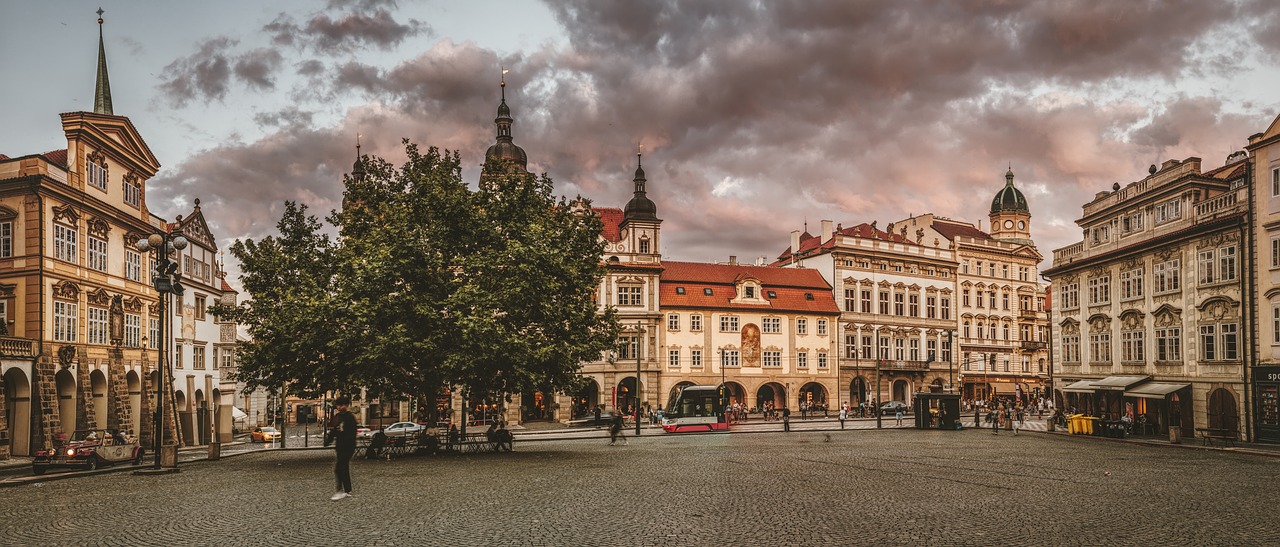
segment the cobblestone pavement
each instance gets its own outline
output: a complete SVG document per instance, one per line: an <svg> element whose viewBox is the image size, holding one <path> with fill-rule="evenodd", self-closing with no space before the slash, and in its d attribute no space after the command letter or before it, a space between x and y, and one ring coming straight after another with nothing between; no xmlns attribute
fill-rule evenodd
<svg viewBox="0 0 1280 547"><path fill-rule="evenodd" d="M622 446L608 446L602 439L516 444L517 452L353 462L355 497L331 503L333 455L328 451L268 452L185 466L180 474L142 477L119 473L0 490L0 544L192 545L197 544L300 545L670 545L715 544L755 545L950 544L1084 545L1261 544L1275 541L1273 485L1280 481L1278 460L1213 451L1169 449L1040 434L995 436L986 431L851 430L735 435L647 435Z"/></svg>

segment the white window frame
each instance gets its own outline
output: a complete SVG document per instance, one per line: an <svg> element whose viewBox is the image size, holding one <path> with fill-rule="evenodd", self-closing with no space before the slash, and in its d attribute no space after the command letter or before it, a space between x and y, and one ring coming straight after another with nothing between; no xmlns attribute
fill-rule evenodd
<svg viewBox="0 0 1280 547"><path fill-rule="evenodd" d="M0 258L7 258L13 256L12 222L8 221L4 222L0 222Z"/></svg>
<svg viewBox="0 0 1280 547"><path fill-rule="evenodd" d="M691 349L690 355L691 357L691 368L699 369L702 368L702 349Z"/></svg>
<svg viewBox="0 0 1280 547"><path fill-rule="evenodd" d="M762 320L762 325L761 327L762 333L771 334L779 334L782 332L781 327L781 318L777 317L764 317Z"/></svg>
<svg viewBox="0 0 1280 547"><path fill-rule="evenodd" d="M818 369L828 369L828 353L819 351L817 355L817 359Z"/></svg>
<svg viewBox="0 0 1280 547"><path fill-rule="evenodd" d="M635 307L642 306L642 287L637 285L620 285L618 288L617 298L618 306L622 306Z"/></svg>
<svg viewBox="0 0 1280 547"><path fill-rule="evenodd" d="M807 318L796 318L796 334L802 336L807 334Z"/></svg>
<svg viewBox="0 0 1280 547"><path fill-rule="evenodd" d="M781 351L762 351L762 367L767 368L781 368L782 364L781 355Z"/></svg>
<svg viewBox="0 0 1280 547"><path fill-rule="evenodd" d="M101 239L92 235L88 237L87 254L87 266L91 269L102 272L106 272L108 263L107 248L108 243L106 239Z"/></svg>
<svg viewBox="0 0 1280 547"><path fill-rule="evenodd" d="M1143 272L1142 267L1130 270L1122 271L1120 275L1121 301L1141 298L1144 296L1143 287Z"/></svg>
<svg viewBox="0 0 1280 547"><path fill-rule="evenodd" d="M1154 223L1157 226L1180 219L1181 217L1181 202L1179 197L1174 199L1164 202L1155 206Z"/></svg>
<svg viewBox="0 0 1280 547"><path fill-rule="evenodd" d="M700 314L690 314L690 331L697 332L702 331L702 320L703 316Z"/></svg>
<svg viewBox="0 0 1280 547"><path fill-rule="evenodd" d="M1181 327L1168 327L1156 329L1156 360L1162 362L1174 362L1181 361Z"/></svg>
<svg viewBox="0 0 1280 547"><path fill-rule="evenodd" d="M669 349L668 354L668 364L669 368L680 368L680 349Z"/></svg>
<svg viewBox="0 0 1280 547"><path fill-rule="evenodd" d="M78 304L68 302L54 301L54 340L60 342L68 342L73 343L78 341Z"/></svg>
<svg viewBox="0 0 1280 547"><path fill-rule="evenodd" d="M107 191L108 177L108 172L105 166L101 165L96 162L91 160L86 161L87 179L89 185L105 192Z"/></svg>
<svg viewBox="0 0 1280 547"><path fill-rule="evenodd" d="M106 345L110 344L109 335L109 310L105 308L89 306L87 316L87 344Z"/></svg>
<svg viewBox="0 0 1280 547"><path fill-rule="evenodd" d="M140 184L128 179L124 180L122 185L123 193L123 199L126 204L135 207L140 207L140 197L141 191Z"/></svg>
<svg viewBox="0 0 1280 547"><path fill-rule="evenodd" d="M126 279L137 282L142 282L142 263L141 254L133 250L125 249L125 275Z"/></svg>
<svg viewBox="0 0 1280 547"><path fill-rule="evenodd" d="M679 314L672 313L667 315L667 329L673 331L680 331L680 318Z"/></svg>
<svg viewBox="0 0 1280 547"><path fill-rule="evenodd" d="M1171 260L1153 265L1153 294L1161 294L1180 291L1181 278L1180 263L1180 259L1176 258Z"/></svg>
<svg viewBox="0 0 1280 547"><path fill-rule="evenodd" d="M720 332L740 332L740 324L739 317L735 315L720 315Z"/></svg>
<svg viewBox="0 0 1280 547"><path fill-rule="evenodd" d="M808 367L807 352L796 352L797 364L797 369L807 369Z"/></svg>
<svg viewBox="0 0 1280 547"><path fill-rule="evenodd" d="M1145 358L1144 330L1127 330L1121 332L1122 348L1122 362L1143 362Z"/></svg>
<svg viewBox="0 0 1280 547"><path fill-rule="evenodd" d="M1088 279L1089 305L1104 305L1110 303L1110 277L1108 273L1101 276L1091 277Z"/></svg>
<svg viewBox="0 0 1280 547"><path fill-rule="evenodd" d="M1089 333L1090 349L1090 363L1108 363L1112 360L1111 345L1111 332Z"/></svg>
<svg viewBox="0 0 1280 547"><path fill-rule="evenodd" d="M78 263L78 232L76 228L54 222L54 258L73 263Z"/></svg>
<svg viewBox="0 0 1280 547"><path fill-rule="evenodd" d="M1271 244L1271 269L1276 269L1280 268L1280 236L1272 236L1270 240Z"/></svg>
<svg viewBox="0 0 1280 547"><path fill-rule="evenodd" d="M828 321L825 319L817 319L817 335L822 336L826 336L828 331Z"/></svg>
<svg viewBox="0 0 1280 547"><path fill-rule="evenodd" d="M722 350L721 355L721 368L736 368L740 367L740 355L738 350Z"/></svg>
<svg viewBox="0 0 1280 547"><path fill-rule="evenodd" d="M126 313L124 316L124 346L134 348L141 346L141 316L137 314L130 314Z"/></svg>

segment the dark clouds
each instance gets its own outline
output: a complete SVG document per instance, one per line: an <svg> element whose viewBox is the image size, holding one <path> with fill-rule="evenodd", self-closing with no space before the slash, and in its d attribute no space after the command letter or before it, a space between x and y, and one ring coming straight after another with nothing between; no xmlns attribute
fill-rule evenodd
<svg viewBox="0 0 1280 547"><path fill-rule="evenodd" d="M341 99L364 101L331 127L315 127L306 104L257 116L268 135L259 141L227 143L182 162L160 182L168 196L189 195L210 187L225 195L226 235L260 235L273 228L281 199L301 199L318 211L337 206L341 174L350 170L354 133L366 135L366 151L399 159L400 138L460 150L472 181L492 139L499 64L509 66L507 96L516 120L515 141L527 150L531 169L551 174L563 194L583 193L603 206L622 206L630 196L636 142L644 142L650 194L664 220L664 250L670 258L708 260L736 256L777 256L793 230L826 218L847 225L929 212L984 223L988 205L1010 162L1032 206L1034 234L1045 254L1080 237L1073 221L1095 191L1144 177L1147 163L1196 155L1212 168L1274 117L1277 104L1255 105L1257 112L1231 111L1228 91L1169 92L1194 83L1205 61L1206 43L1242 52L1274 38L1280 15L1242 27L1239 3L1182 1L1090 2L675 2L646 1L550 3L568 43L506 52L443 37L424 51L406 52L397 64L327 54L392 48L401 17L391 3L375 2L362 11L388 13L376 26L338 25L346 16L328 16L315 28L282 16L272 37L319 58L277 60L273 70L287 63L305 78L294 97L326 104ZM219 67L188 61L191 88L211 100L230 93L197 76ZM342 45L328 44L324 28L346 28ZM1213 71L1223 78L1245 67L1226 65ZM227 68L243 57L226 57Z"/></svg>
<svg viewBox="0 0 1280 547"><path fill-rule="evenodd" d="M330 55L351 52L369 46L388 51L408 37L430 32L430 27L421 21L410 19L403 23L397 21L388 10L380 7L366 13L359 10L334 17L324 13L315 14L303 24L298 24L290 14L282 13L272 22L264 26L263 30L271 35L273 44L284 46L295 46L308 49L318 54Z"/></svg>

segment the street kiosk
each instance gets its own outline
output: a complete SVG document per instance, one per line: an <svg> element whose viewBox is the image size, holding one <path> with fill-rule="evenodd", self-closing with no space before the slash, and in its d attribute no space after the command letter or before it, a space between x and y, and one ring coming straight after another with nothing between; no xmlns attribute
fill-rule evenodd
<svg viewBox="0 0 1280 547"><path fill-rule="evenodd" d="M914 412L917 429L931 429L960 430L964 428L961 424L960 395L944 393L916 393L914 397Z"/></svg>

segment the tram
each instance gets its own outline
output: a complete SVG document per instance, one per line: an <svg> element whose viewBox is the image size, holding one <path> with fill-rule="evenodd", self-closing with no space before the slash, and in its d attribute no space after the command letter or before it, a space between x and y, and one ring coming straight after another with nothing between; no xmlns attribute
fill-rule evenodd
<svg viewBox="0 0 1280 547"><path fill-rule="evenodd" d="M662 428L669 433L728 430L729 425L724 416L724 395L717 386L703 385L681 387L670 399L663 416Z"/></svg>

